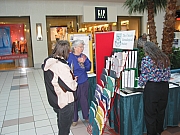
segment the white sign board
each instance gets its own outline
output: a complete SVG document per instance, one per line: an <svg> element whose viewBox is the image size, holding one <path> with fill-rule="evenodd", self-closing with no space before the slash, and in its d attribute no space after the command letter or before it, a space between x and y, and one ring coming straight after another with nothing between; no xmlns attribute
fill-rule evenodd
<svg viewBox="0 0 180 135"><path fill-rule="evenodd" d="M131 30L133 31L115 31L114 33L114 37L113 48L120 49L122 49L133 50L134 42L135 30Z"/></svg>

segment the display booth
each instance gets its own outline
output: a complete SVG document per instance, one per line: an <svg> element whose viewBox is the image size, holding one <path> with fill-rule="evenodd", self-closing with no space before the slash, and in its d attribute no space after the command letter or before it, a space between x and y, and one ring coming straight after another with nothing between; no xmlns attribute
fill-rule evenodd
<svg viewBox="0 0 180 135"><path fill-rule="evenodd" d="M133 31L128 33L124 32L114 32L96 33L95 37L96 41L96 82L97 82L95 90L91 92L90 107L89 121L90 125L88 126L88 130L90 134L97 135L106 134L108 129L114 129L116 133L123 135L140 135L146 132L143 110L143 89L137 88L138 73L137 64L137 53L138 49L133 49ZM170 86L169 97L165 116L164 129L168 126L177 126L180 121L180 83L176 80L180 79L180 73L176 73L171 81L172 83ZM130 47L126 48L128 45L129 42Z"/></svg>

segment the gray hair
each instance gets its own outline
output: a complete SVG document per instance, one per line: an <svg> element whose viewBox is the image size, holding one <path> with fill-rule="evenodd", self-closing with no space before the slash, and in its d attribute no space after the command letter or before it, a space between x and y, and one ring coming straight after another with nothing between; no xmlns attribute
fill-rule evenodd
<svg viewBox="0 0 180 135"><path fill-rule="evenodd" d="M82 40L77 39L77 40L72 41L71 51L74 52L74 47L76 47L81 44L84 45L85 45L84 41Z"/></svg>
<svg viewBox="0 0 180 135"><path fill-rule="evenodd" d="M155 43L147 41L144 45L144 52L146 52L149 57L156 63L154 64L158 66L162 64L164 66L162 67L168 68L166 67L170 66L170 62L168 56L164 53L162 51L156 44L155 46Z"/></svg>

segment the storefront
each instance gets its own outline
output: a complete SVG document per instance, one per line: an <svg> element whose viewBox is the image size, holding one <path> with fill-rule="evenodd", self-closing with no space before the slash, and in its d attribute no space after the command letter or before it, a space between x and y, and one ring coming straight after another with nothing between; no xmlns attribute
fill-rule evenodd
<svg viewBox="0 0 180 135"><path fill-rule="evenodd" d="M0 70L4 70L17 68L24 67L33 67L32 56L32 50L30 34L30 21L29 17L0 17Z"/></svg>
<svg viewBox="0 0 180 135"><path fill-rule="evenodd" d="M127 30L136 29L136 38L143 33L147 33L147 14L135 14L129 15L127 9L123 9L123 3L117 2L105 2L102 0L97 2L85 1L78 1L74 2L68 1L49 1L19 0L15 1L18 3L15 3L11 0L9 1L1 1L0 8L0 21L2 25L4 21L9 23L7 24L24 24L24 34L27 41L27 50L28 58L27 62L28 67L40 68L43 61L52 51L52 39L61 38L57 33L56 28L57 27L63 27L63 31L59 28L58 31L65 33L67 32L68 34L72 32L77 33L87 32L91 32L93 37L95 32L123 30ZM162 35L162 27L163 17L164 13L159 13L155 18L157 29L157 37L160 42ZM23 21L16 21L23 18L28 18L26 23ZM41 33L37 33L37 25L40 30L41 28ZM55 32L55 35L51 37L51 30ZM25 32L25 24L27 28ZM13 63L10 64L14 67Z"/></svg>

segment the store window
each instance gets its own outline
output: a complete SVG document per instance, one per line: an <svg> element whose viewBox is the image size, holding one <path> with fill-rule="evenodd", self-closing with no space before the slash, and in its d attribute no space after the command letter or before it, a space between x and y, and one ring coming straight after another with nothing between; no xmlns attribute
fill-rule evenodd
<svg viewBox="0 0 180 135"><path fill-rule="evenodd" d="M87 33L91 33L92 35L92 41L94 44L95 40L94 42L94 37L96 32L103 32L112 31L116 31L117 29L117 27L116 22L112 23L103 22L99 23L100 22L96 22L92 23L80 23L80 28L79 26L78 32Z"/></svg>
<svg viewBox="0 0 180 135"><path fill-rule="evenodd" d="M48 16L46 17L47 31L48 48L48 54L50 55L52 52L53 47L54 49L54 45L57 40L66 40L67 38L67 34L70 33L74 33L78 32L77 21L77 16Z"/></svg>
<svg viewBox="0 0 180 135"><path fill-rule="evenodd" d="M141 17L118 17L118 30L122 30L120 31L125 30L126 31L131 30L135 30L136 39L140 36L141 32L139 31L141 30L140 25Z"/></svg>
<svg viewBox="0 0 180 135"><path fill-rule="evenodd" d="M22 67L31 67L33 66L32 55L32 50L30 34L30 21L29 17L0 17L0 70L5 70L17 68Z"/></svg>

